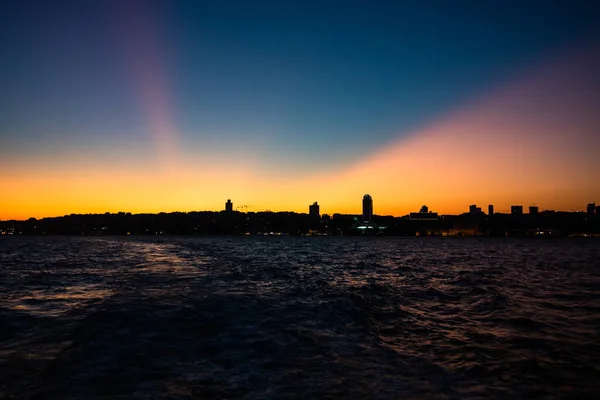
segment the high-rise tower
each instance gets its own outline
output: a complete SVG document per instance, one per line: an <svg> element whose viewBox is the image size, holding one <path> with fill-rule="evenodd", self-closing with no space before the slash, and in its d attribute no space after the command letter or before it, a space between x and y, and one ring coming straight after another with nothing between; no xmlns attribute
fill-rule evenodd
<svg viewBox="0 0 600 400"><path fill-rule="evenodd" d="M367 223L372 221L373 211L373 202L372 198L369 194L365 194L363 198L363 222Z"/></svg>
<svg viewBox="0 0 600 400"><path fill-rule="evenodd" d="M319 207L318 202L315 201L312 205L309 205L309 214L311 218L315 219L319 219L320 217L320 211Z"/></svg>

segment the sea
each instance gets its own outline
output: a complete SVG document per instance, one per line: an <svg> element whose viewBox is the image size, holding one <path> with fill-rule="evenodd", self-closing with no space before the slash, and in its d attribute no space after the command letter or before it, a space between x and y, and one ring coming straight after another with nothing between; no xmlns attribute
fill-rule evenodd
<svg viewBox="0 0 600 400"><path fill-rule="evenodd" d="M512 399L580 399L600 397L600 239L418 238L349 237L155 237L0 237L0 399Z"/></svg>

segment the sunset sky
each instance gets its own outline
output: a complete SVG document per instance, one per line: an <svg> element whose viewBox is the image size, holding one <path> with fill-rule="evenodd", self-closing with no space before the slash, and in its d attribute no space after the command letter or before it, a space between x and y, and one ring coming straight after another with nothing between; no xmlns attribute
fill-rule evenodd
<svg viewBox="0 0 600 400"><path fill-rule="evenodd" d="M600 201L600 2L586 1L334 1L55 1L3 0L0 9L0 219L20 219L77 213L221 210L227 197L251 211L269 210L308 212L308 204L318 200L323 213L360 213L363 194L372 194L375 214L403 215L425 204L439 213L464 213L470 204L494 204L497 211L509 210L511 204L538 205L541 209L582 210L587 203Z"/></svg>

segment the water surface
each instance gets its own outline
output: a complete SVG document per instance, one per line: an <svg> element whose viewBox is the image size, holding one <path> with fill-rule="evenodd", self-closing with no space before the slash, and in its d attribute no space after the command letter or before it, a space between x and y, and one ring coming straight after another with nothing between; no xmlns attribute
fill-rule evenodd
<svg viewBox="0 0 600 400"><path fill-rule="evenodd" d="M593 398L600 392L600 241L594 240L513 240L509 239L272 237L199 238L195 237L121 238L14 238L0 240L0 398L70 399L311 398L439 398L443 399L512 398Z"/></svg>

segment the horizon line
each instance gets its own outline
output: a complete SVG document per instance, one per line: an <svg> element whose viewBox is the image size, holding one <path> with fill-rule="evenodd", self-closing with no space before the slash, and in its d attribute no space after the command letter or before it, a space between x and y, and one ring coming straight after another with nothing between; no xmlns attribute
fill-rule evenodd
<svg viewBox="0 0 600 400"><path fill-rule="evenodd" d="M76 213L70 213L61 215L38 217L30 217L22 219L0 219L0 222L22 222L32 220L39 220L57 218L62 218L71 216L92 215L116 215L123 214L132 216L137 215L150 215L171 214L182 213L180 214L199 213L217 213L234 212L242 214L257 213L290 213L310 215L310 212L301 212L289 210L271 210L267 209L255 211L240 211L236 209L229 211L223 209L219 210L162 211L156 212L136 212L127 211ZM500 210L496 211L492 214L486 213L481 210L474 214L469 211L454 214L452 213L440 213L432 211L426 213L435 214L442 217L447 216L459 216L467 214L478 215L512 215L511 210ZM539 214L547 212L562 213L588 213L589 211L585 209L560 210L548 209L540 210L538 206L528 206L538 208L537 213ZM422 213L419 211L413 211L402 215L384 214L378 214L372 213L373 217L385 217L402 218L408 216L413 213ZM349 213L335 212L333 213L325 213L319 214L319 217L325 216L344 215L359 216L363 213ZM594 212L598 214L597 210L600 206L595 203L588 203L588 206L594 205ZM522 211L526 211L523 205L512 205L518 207L523 207ZM523 212L519 215L531 215L531 212L527 213Z"/></svg>

